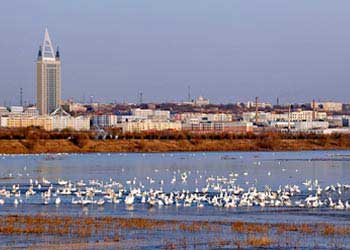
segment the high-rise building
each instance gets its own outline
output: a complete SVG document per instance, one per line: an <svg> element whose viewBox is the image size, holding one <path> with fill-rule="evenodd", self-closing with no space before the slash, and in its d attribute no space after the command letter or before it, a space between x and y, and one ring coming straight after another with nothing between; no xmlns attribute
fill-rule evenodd
<svg viewBox="0 0 350 250"><path fill-rule="evenodd" d="M60 106L61 98L61 68L60 53L57 47L56 54L53 49L52 43L49 36L48 30L46 28L43 45L39 49L37 61L37 107L41 115L45 115L51 113Z"/></svg>

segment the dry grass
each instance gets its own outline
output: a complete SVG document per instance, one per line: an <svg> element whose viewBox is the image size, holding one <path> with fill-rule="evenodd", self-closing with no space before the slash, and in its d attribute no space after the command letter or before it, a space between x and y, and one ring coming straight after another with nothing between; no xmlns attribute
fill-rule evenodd
<svg viewBox="0 0 350 250"><path fill-rule="evenodd" d="M326 236L332 236L339 235L337 236L343 235L341 236L346 236L350 235L350 227L348 226L340 226L336 227L335 225L329 224L324 224L323 226L322 224L321 232Z"/></svg>
<svg viewBox="0 0 350 250"><path fill-rule="evenodd" d="M232 222L231 228L233 231L241 233L268 233L270 229L270 225L268 224L251 223L241 222L243 221Z"/></svg>
<svg viewBox="0 0 350 250"><path fill-rule="evenodd" d="M266 236L262 237L258 237L248 236L245 243L247 246L258 247L266 247L271 246L274 242L274 240L267 237Z"/></svg>
<svg viewBox="0 0 350 250"><path fill-rule="evenodd" d="M264 141L260 139L222 139L218 140L208 139L204 139L188 140L184 139L178 140L161 140L157 139L147 140L140 139L120 140L96 140L84 139L83 143L75 143L71 141L63 139L17 140L0 140L0 153L9 154L36 153L80 153L103 152L163 152L186 151L274 151L279 150L286 151L311 150L350 149L350 144L337 139L331 139L325 143L320 144L318 139L279 139L275 141L271 139Z"/></svg>
<svg viewBox="0 0 350 250"><path fill-rule="evenodd" d="M28 216L20 216L15 215L0 217L0 235L21 235L26 238L32 236L53 236L57 240L46 244L58 244L57 239L65 239L64 244L86 243L97 240L100 242L123 245L127 241L131 242L128 233L133 232L143 232L140 234L131 233L131 235L142 235L143 238L136 238L135 240L144 241L156 233L163 235L179 235L168 240L163 241L165 249L172 249L188 247L199 242L189 242L190 238L200 234L204 234L210 236L204 238L206 244L216 247L234 246L238 248L243 247L251 247L260 248L283 245L290 247L294 246L298 247L300 243L298 239L302 238L306 242L310 239L322 236L335 246L340 235L346 237L350 234L350 225L337 226L332 224L320 223L310 224L300 223L302 224L279 223L252 223L241 221L231 222L184 221L168 220L161 220L138 218L118 218L107 216L103 217L69 216L46 216L42 215ZM222 238L221 235L227 235L229 227L234 234L235 239L229 238Z"/></svg>

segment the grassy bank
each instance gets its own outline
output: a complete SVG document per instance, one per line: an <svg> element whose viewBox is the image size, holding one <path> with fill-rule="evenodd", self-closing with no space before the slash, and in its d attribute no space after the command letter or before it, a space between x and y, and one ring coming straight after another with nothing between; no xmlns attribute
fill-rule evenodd
<svg viewBox="0 0 350 250"><path fill-rule="evenodd" d="M302 139L291 139L271 138L259 139L261 138L245 139L180 139L176 140L166 139L131 139L109 140L99 140L87 139L79 140L57 139L0 139L0 153L5 154L49 153L78 153L101 152L164 152L187 151L286 151L309 150L329 150L350 149L350 140L342 137L338 138L324 137L326 138Z"/></svg>

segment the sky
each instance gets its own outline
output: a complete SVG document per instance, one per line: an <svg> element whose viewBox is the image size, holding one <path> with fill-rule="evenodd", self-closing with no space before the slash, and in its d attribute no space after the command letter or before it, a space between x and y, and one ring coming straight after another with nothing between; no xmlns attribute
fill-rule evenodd
<svg viewBox="0 0 350 250"><path fill-rule="evenodd" d="M216 103L222 103L253 100L258 95L260 100L275 103L278 96L281 103L292 102L308 102L314 99L321 101L329 100L350 102L350 30L349 0L201 0L62 0L58 1L36 0L13 0L1 2L0 12L0 104L15 105L19 103L19 89L23 87L24 99L33 103L35 99L36 78L35 73L35 62L38 49L44 39L44 31L47 26L54 46L60 48L62 64L62 99L72 98L77 101L87 100L94 95L94 101L105 102L137 102L139 92L143 93L144 102L182 101L187 99L187 90L190 85L192 97L204 96Z"/></svg>

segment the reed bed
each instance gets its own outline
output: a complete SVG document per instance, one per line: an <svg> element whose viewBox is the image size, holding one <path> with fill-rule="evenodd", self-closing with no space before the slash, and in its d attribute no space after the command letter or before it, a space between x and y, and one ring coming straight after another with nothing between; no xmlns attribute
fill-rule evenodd
<svg viewBox="0 0 350 250"><path fill-rule="evenodd" d="M206 245L212 248L229 247L237 249L278 247L297 248L301 246L316 247L320 241L331 248L346 246L349 242L350 225L339 225L323 223L308 224L304 223L255 223L240 221L228 222L162 220L139 218L118 218L106 216L102 217L76 216L54 216L38 215L30 216L10 215L0 217L0 236L13 237L18 240L43 247L55 244L88 244L105 243L109 246L126 248L136 244L140 245L157 243L163 249L184 249Z"/></svg>

